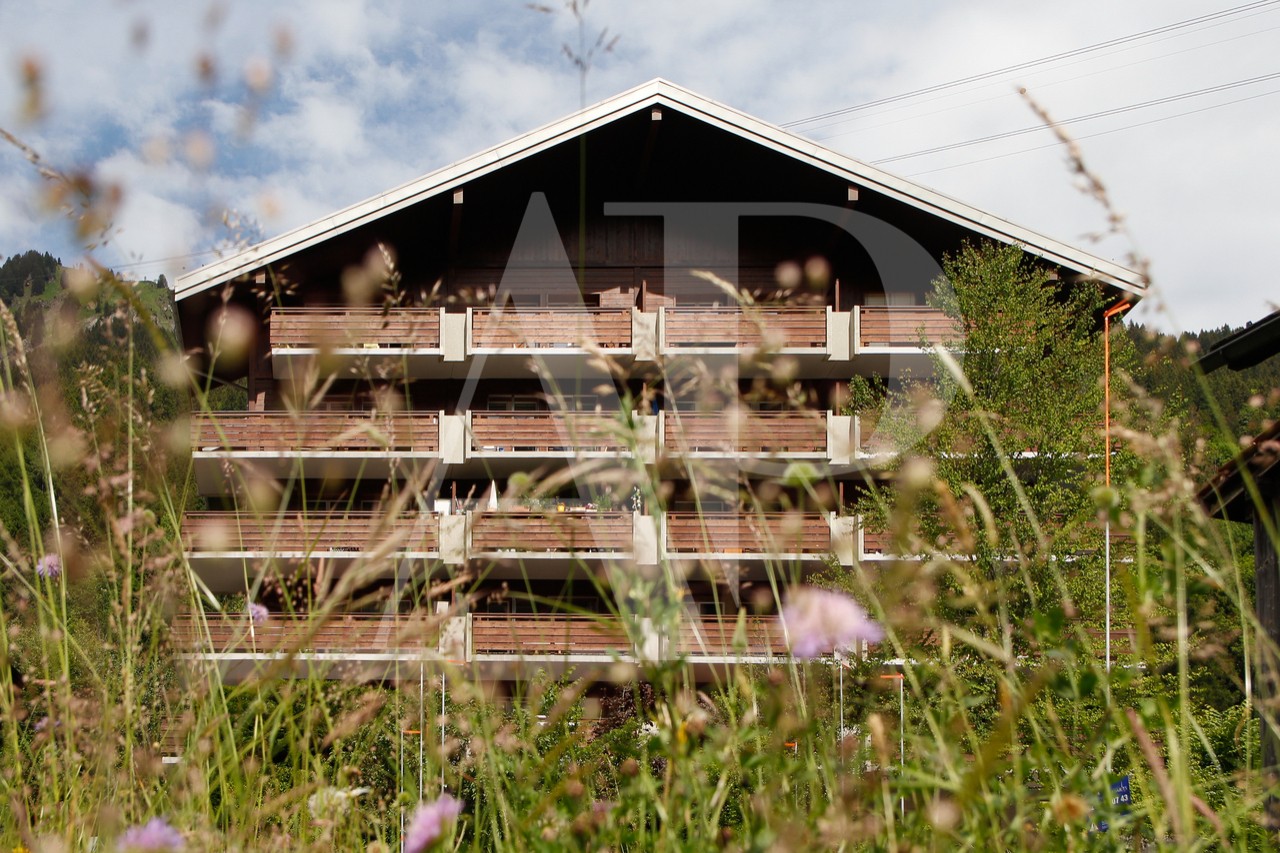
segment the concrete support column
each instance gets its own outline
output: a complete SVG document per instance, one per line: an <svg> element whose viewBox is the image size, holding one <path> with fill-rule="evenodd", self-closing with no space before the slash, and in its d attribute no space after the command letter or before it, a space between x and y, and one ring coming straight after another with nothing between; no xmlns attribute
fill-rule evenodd
<svg viewBox="0 0 1280 853"><path fill-rule="evenodd" d="M859 526L855 517L841 516L833 512L828 517L830 529L830 545L831 551L837 558L841 566L854 566L856 557L855 550L858 546L859 538Z"/></svg>
<svg viewBox="0 0 1280 853"><path fill-rule="evenodd" d="M826 314L827 332L827 360L832 361L849 361L854 353L854 335L855 329L854 320L857 312L838 312L828 305Z"/></svg>
<svg viewBox="0 0 1280 853"><path fill-rule="evenodd" d="M446 617L443 621L439 641L438 653L446 661L461 663L469 661L470 614L466 615Z"/></svg>
<svg viewBox="0 0 1280 853"><path fill-rule="evenodd" d="M664 646L663 638L650 618L644 617L639 620L639 637L635 653L637 660L648 663L660 662L663 658Z"/></svg>
<svg viewBox="0 0 1280 853"><path fill-rule="evenodd" d="M657 362L659 357L659 313L645 312L633 307L631 311L632 331L632 348L636 362Z"/></svg>
<svg viewBox="0 0 1280 853"><path fill-rule="evenodd" d="M469 307L466 313L445 313L442 307L441 322L441 344L444 362L464 362L468 356L471 309Z"/></svg>
<svg viewBox="0 0 1280 853"><path fill-rule="evenodd" d="M461 566L466 564L469 547L469 515L444 515L439 517L440 529L440 551L442 561L449 566Z"/></svg>
<svg viewBox="0 0 1280 853"><path fill-rule="evenodd" d="M633 517L633 541L632 552L636 565L653 566L658 565L659 555L658 526L656 517L634 512Z"/></svg>
<svg viewBox="0 0 1280 853"><path fill-rule="evenodd" d="M658 415L640 415L636 416L637 432L637 452L640 459L644 464L656 464L660 445L659 436L659 426L661 413Z"/></svg>
<svg viewBox="0 0 1280 853"><path fill-rule="evenodd" d="M469 458L470 443L469 414L447 415L441 412L440 417L440 457L443 464L460 464Z"/></svg>
<svg viewBox="0 0 1280 853"><path fill-rule="evenodd" d="M845 465L852 464L856 455L855 420L853 416L843 415L836 415L828 410L827 415L827 445L828 461L834 465Z"/></svg>

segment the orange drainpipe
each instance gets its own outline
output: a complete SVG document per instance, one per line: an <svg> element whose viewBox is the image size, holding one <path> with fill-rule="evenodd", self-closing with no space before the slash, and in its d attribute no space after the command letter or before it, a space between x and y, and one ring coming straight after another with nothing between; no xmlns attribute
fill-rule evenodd
<svg viewBox="0 0 1280 853"><path fill-rule="evenodd" d="M1132 307L1133 303L1125 298L1104 312L1104 437L1105 483L1109 490L1111 482L1110 399L1110 345L1109 330L1111 318ZM1105 662L1107 673L1111 668L1112 661L1111 646L1111 542L1110 521L1108 516L1105 526L1105 595L1106 599L1105 614Z"/></svg>

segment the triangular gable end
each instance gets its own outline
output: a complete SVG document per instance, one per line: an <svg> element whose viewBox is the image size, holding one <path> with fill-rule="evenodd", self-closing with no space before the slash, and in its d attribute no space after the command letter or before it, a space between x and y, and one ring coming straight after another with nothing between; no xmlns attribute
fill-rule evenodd
<svg viewBox="0 0 1280 853"><path fill-rule="evenodd" d="M418 203L448 193L471 181L648 107L667 107L780 153L995 240L1018 245L1045 260L1141 297L1146 291L1146 281L1140 273L985 212L930 189L875 168L662 79L656 79L566 117L296 229L270 239L175 279L175 298L181 300L280 261L293 254Z"/></svg>

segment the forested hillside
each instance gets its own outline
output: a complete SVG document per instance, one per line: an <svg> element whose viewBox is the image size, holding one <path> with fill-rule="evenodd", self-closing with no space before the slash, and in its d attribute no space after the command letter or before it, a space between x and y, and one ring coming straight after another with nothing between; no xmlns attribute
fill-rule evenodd
<svg viewBox="0 0 1280 853"><path fill-rule="evenodd" d="M1227 462L1237 450L1241 437L1251 437L1280 416L1280 358L1269 359L1254 367L1241 371L1223 368L1206 375L1191 369L1191 363L1212 345L1239 330L1225 326L1216 329L1182 333L1176 337L1156 334L1141 324L1127 327L1142 363L1136 370L1136 378L1151 397L1164 403L1169 414L1181 422L1184 445L1191 449L1199 439L1205 443L1204 463L1211 467Z"/></svg>
<svg viewBox="0 0 1280 853"><path fill-rule="evenodd" d="M7 258L0 266L0 296L13 317L37 391L36 400L9 400L6 414L20 425L10 434L17 441L0 441L0 472L19 472L18 455L33 461L43 452L41 431L35 429L34 406L39 408L39 420L61 440L42 437L56 451L100 455L102 465L109 468L122 431L128 432L131 413L136 425L170 422L187 403L181 394L157 380L160 351L178 348L172 295L164 281L125 282L109 270L101 273L63 267L61 261L47 253L30 251ZM0 519L5 531L24 547L32 546L31 538L49 530L48 483L7 474L0 475ZM106 520L86 467L68 459L55 483L61 524L85 542L100 542L105 534ZM151 317L158 335L131 332L139 308ZM25 489L31 489L39 531L29 530L27 509L23 505ZM73 293L67 286L67 278L78 274L93 287ZM143 405L130 412L128 400L142 401ZM120 393L132 383L136 393ZM0 337L8 338L10 329L0 329Z"/></svg>

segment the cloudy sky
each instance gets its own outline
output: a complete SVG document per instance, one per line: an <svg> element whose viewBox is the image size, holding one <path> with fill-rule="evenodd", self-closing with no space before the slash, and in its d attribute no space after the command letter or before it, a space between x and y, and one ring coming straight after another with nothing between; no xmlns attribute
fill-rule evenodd
<svg viewBox="0 0 1280 853"><path fill-rule="evenodd" d="M1257 319L1280 301L1268 250L1280 227L1280 157L1280 0L1079 0L1070 4L919 0L876 4L829 0L801 3L760 0L593 0L586 9L588 42L603 28L620 38L611 52L598 54L586 81L590 103L659 76L1022 224L1125 263L1133 251L1150 260L1157 290L1138 317L1167 329L1202 328ZM559 0L541 0L555 12L538 12L519 0L364 2L358 0L198 3L38 0L0 5L0 123L53 166L124 188L113 230L95 257L139 278L178 274L215 258L214 251L285 231L578 109L578 75L561 46L578 44L578 26ZM37 247L73 263L82 253L65 221L51 215L40 177L20 150L0 142L0 257ZM1039 125L1017 89L1025 89L1074 135L1127 223L1130 238L1089 242L1107 223L1102 208L1081 193L1052 134Z"/></svg>

